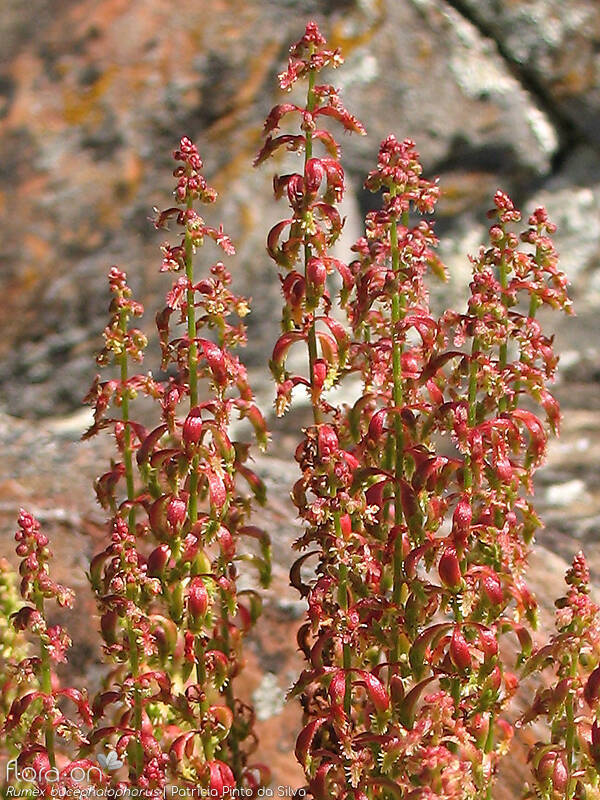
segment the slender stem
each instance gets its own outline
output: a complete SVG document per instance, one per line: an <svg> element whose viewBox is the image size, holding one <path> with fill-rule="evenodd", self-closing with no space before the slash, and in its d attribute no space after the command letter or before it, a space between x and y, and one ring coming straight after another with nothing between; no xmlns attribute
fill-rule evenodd
<svg viewBox="0 0 600 800"><path fill-rule="evenodd" d="M201 720L204 719L210 706L210 701L206 694L207 676L205 662L205 651L200 637L196 637L195 642L196 676L197 682L202 693L202 697L199 704L200 710ZM212 760L214 753L214 747L213 738L211 732L207 731L202 737L202 744L206 761Z"/></svg>
<svg viewBox="0 0 600 800"><path fill-rule="evenodd" d="M568 781L566 793L566 800L571 800L575 792L577 780L572 776L575 768L575 737L576 731L575 718L574 695L571 686L566 702L567 729L566 734L566 749L568 773ZM577 666L578 660L577 655L571 657L570 672L571 678L575 678L577 674Z"/></svg>
<svg viewBox="0 0 600 800"><path fill-rule="evenodd" d="M309 313L309 325L307 338L309 361L309 379L312 388L314 364L318 356L315 317L314 310ZM316 99L314 91L316 72L310 69L308 81L308 90L306 108L310 113L314 108ZM304 168L312 157L312 133L309 129L305 135L305 151ZM312 248L309 242L305 240L304 251L305 279L307 278L306 273L307 266L312 256ZM321 410L313 400L313 415L315 424L319 424L322 420Z"/></svg>
<svg viewBox="0 0 600 800"><path fill-rule="evenodd" d="M474 427L476 421L477 411L477 389L478 367L475 357L480 349L480 341L476 335L473 339L471 351L471 360L469 366L468 393L467 398L468 409L467 414L469 428ZM464 488L468 490L472 488L473 480L473 474L470 453L466 453L464 461Z"/></svg>
<svg viewBox="0 0 600 800"><path fill-rule="evenodd" d="M232 759L231 767L236 780L240 781L243 766L241 756L237 732L234 728L236 721L236 711L235 698L233 690L232 681L228 680L225 689L225 695L226 703L232 713L233 721L228 740L231 751ZM228 613L224 596L222 594L221 599L221 620L222 626L223 648L228 658L230 649L229 622Z"/></svg>
<svg viewBox="0 0 600 800"><path fill-rule="evenodd" d="M198 355L196 338L195 299L194 280L193 247L191 237L186 227L184 246L185 252L185 266L186 276L190 284L186 296L186 311L188 342L188 374L190 405L190 410L198 404ZM200 704L200 712L202 720L208 711L210 703L206 695L207 677L205 662L205 652L201 637L197 635L195 642L196 678L203 694ZM199 458L196 454L192 459L190 466L188 508L188 516L190 528L198 521L198 474ZM204 753L206 760L212 759L214 748L212 737L209 733L202 737ZM176 567L180 552L180 541L178 540L173 551L173 556ZM192 198L186 203L189 211L192 207Z"/></svg>
<svg viewBox="0 0 600 800"><path fill-rule="evenodd" d="M528 317L533 320L536 315L539 303L537 296L533 293L530 298L528 313ZM520 389L520 380L515 381L514 391L513 408L518 407L518 396ZM537 265L540 265L542 256L540 247L538 245L536 248L535 260ZM520 358L522 364L525 360L524 353L522 351Z"/></svg>
<svg viewBox="0 0 600 800"><path fill-rule="evenodd" d="M394 443L395 459L394 470L396 482L395 487L394 512L396 525L401 522L403 513L400 499L399 482L402 478L404 466L404 434L399 410L402 406L404 397L402 374L402 359L403 345L397 329L404 314L406 300L397 289L392 298L391 321L393 386L392 399L396 410L394 414ZM400 605L402 588L404 578L402 546L402 536L397 536L394 545L393 570L393 601L396 605ZM398 282L400 277L400 255L398 243L398 232L397 221L394 217L390 224L390 246L393 272ZM408 216L405 212L402 220L404 224L408 225ZM393 187L389 194L393 196L397 193Z"/></svg>
<svg viewBox="0 0 600 800"><path fill-rule="evenodd" d="M351 675L349 671L352 666L352 653L349 643L343 643L343 667L346 671L344 701L344 710L346 715L350 718L351 708ZM339 579L338 588L338 602L343 612L347 611L349 606L348 577L348 568L346 563L340 563L338 574ZM336 537L339 541L342 537L341 525L339 512L335 512L334 519L336 533Z"/></svg>
<svg viewBox="0 0 600 800"><path fill-rule="evenodd" d="M485 744L484 747L484 754L489 755L493 749L495 740L494 737L494 730L495 714L491 711L489 718L489 726ZM486 800L492 800L493 778L491 772L490 775L486 790Z"/></svg>
<svg viewBox="0 0 600 800"><path fill-rule="evenodd" d="M506 237L505 236L502 243L503 251L499 267L500 282L503 291L507 288L508 280L508 274L506 260L504 253ZM505 368L507 363L507 342L506 340L500 345L499 352L499 367L502 372ZM506 411L508 400L505 392L499 400L499 411L502 412ZM509 307L505 306L507 315ZM504 300L504 291L502 294L502 300Z"/></svg>
<svg viewBox="0 0 600 800"><path fill-rule="evenodd" d="M50 658L48 649L44 641L40 638L40 658L41 662L40 685L41 691L47 695L52 695L52 687ZM49 721L45 730L45 744L48 758L51 768L56 767L55 748L55 736L52 721ZM44 616L44 600L43 596L40 592L36 592L34 601L37 609L42 616Z"/></svg>
<svg viewBox="0 0 600 800"><path fill-rule="evenodd" d="M186 276L191 285L187 290L186 296L188 345L188 375L190 395L190 403L192 408L198 404L198 354L196 338L195 299L195 292L192 287L194 281L193 258L193 246L191 236L186 226L184 246L185 252L185 264ZM192 209L192 199L190 198L187 204L188 211Z"/></svg>
<svg viewBox="0 0 600 800"><path fill-rule="evenodd" d="M124 348L119 357L121 385L121 414L124 425L124 448L123 453L127 492L127 498L130 503L135 499L135 494L131 432L129 421L128 368L127 352ZM137 637L132 623L128 620L127 627L127 633L129 645L129 658L132 677L135 681L139 675L139 661ZM133 728L140 734L142 726L142 700L139 687L135 686L134 691ZM134 765L136 777L140 776L143 766L143 758L138 739L134 746L135 752ZM128 515L128 527L131 534L135 534L135 507L131 504ZM121 330L125 338L127 334L128 317L126 312L122 310L119 321ZM131 601L136 588L130 584L127 589L128 596Z"/></svg>

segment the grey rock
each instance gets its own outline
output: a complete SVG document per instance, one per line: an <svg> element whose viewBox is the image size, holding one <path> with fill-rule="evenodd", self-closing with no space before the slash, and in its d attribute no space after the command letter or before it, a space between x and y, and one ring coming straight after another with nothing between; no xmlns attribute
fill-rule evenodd
<svg viewBox="0 0 600 800"><path fill-rule="evenodd" d="M568 4L560 0L513 0L506 2L499 0L450 0L451 4L460 9L479 25L480 29L496 39L506 57L512 61L525 82L542 95L547 106L554 107L556 115L596 147L600 146L600 52L598 48L600 33L600 7L595 0L569 0Z"/></svg>

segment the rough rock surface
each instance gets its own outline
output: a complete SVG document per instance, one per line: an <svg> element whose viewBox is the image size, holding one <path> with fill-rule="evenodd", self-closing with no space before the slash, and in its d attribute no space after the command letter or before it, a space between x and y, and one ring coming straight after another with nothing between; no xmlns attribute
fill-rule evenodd
<svg viewBox="0 0 600 800"><path fill-rule="evenodd" d="M569 0L568 6L560 0L450 0L452 5L471 17L483 34L491 36L497 41L502 53L531 88L542 97L544 102L566 129L570 129L585 139L600 143L600 52L598 48L600 37L600 7L595 0Z"/></svg>

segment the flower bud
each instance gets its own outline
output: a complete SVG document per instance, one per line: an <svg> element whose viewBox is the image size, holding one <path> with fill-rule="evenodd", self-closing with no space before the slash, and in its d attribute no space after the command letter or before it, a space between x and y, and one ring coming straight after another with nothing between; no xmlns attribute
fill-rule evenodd
<svg viewBox="0 0 600 800"><path fill-rule="evenodd" d="M452 636L449 650L451 661L459 671L463 672L467 670L471 667L472 661L469 645L459 627L455 627Z"/></svg>
<svg viewBox="0 0 600 800"><path fill-rule="evenodd" d="M544 754L541 758L535 770L536 775L541 783L548 783L556 793L561 793L565 791L568 783L568 771L564 756L554 751L551 751Z"/></svg>
<svg viewBox="0 0 600 800"><path fill-rule="evenodd" d="M149 554L147 562L147 569L149 577L160 577L170 557L171 553L170 548L165 543L156 548Z"/></svg>
<svg viewBox="0 0 600 800"><path fill-rule="evenodd" d="M189 586L187 601L188 607L188 611L195 625L207 614L209 600L208 593L201 577L197 576L192 579Z"/></svg>
<svg viewBox="0 0 600 800"><path fill-rule="evenodd" d="M504 595L501 582L496 572L490 569L482 578L481 585L485 594L492 605L500 605L504 599Z"/></svg>
<svg viewBox="0 0 600 800"><path fill-rule="evenodd" d="M327 459L339 451L339 442L337 434L333 428L329 425L325 424L319 427L318 436L318 448L319 454L322 459Z"/></svg>
<svg viewBox="0 0 600 800"><path fill-rule="evenodd" d="M468 537L472 519L472 509L469 499L463 498L458 503L453 514L453 519L452 534L457 543L464 544Z"/></svg>
<svg viewBox="0 0 600 800"><path fill-rule="evenodd" d="M177 529L181 527L185 521L187 516L187 503L181 497L172 497L168 503L166 513L167 521L171 527Z"/></svg>
<svg viewBox="0 0 600 800"><path fill-rule="evenodd" d="M190 411L183 424L182 431L183 439L186 445L194 445L198 443L202 437L203 423L201 416L201 409L195 408Z"/></svg>
<svg viewBox="0 0 600 800"><path fill-rule="evenodd" d="M451 545L444 550L439 562L438 569L440 578L444 586L451 589L455 589L459 587L462 581L462 577L459 560L457 556L455 547Z"/></svg>

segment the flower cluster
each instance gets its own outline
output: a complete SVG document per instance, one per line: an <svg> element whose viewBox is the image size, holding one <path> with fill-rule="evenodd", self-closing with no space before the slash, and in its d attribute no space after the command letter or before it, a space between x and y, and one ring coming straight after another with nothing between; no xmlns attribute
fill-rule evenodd
<svg viewBox="0 0 600 800"><path fill-rule="evenodd" d="M532 654L525 667L525 674L550 668L555 676L536 692L530 707L520 720L521 726L543 717L551 733L550 741L538 741L531 750L529 758L532 769L532 786L526 798L545 797L550 799L583 797L593 799L600 797L598 774L600 763L600 725L598 721L598 712L600 701L600 608L590 597L589 571L582 552L575 556L565 579L568 587L566 595L556 601L556 632L549 643L539 648Z"/></svg>
<svg viewBox="0 0 600 800"><path fill-rule="evenodd" d="M53 666L66 660L66 650L72 645L69 636L60 625L47 625L45 602L55 600L59 606L71 608L74 598L71 590L50 578L49 561L52 555L48 547L48 537L42 532L39 522L28 512L21 510L18 521L19 528L15 535L17 555L21 558L19 573L21 577L20 594L25 603L12 613L10 620L16 634L28 633L38 644L36 655L27 655L11 667L11 673L4 688L11 692L13 699L3 718L0 733L9 746L9 751L19 753L14 762L23 773L28 767L34 777L39 796L52 797L52 786L58 782L65 788L74 788L73 771L79 769L83 771L93 763L86 759L71 759L63 750L59 752L56 746L56 737L78 749L88 743L84 732L92 723L91 711L85 691L74 688L61 688ZM73 721L62 708L65 699L73 704L79 719ZM93 785L102 785L102 777L99 773L93 776Z"/></svg>
<svg viewBox="0 0 600 800"><path fill-rule="evenodd" d="M99 364L116 363L120 377L102 381L97 377L87 399L94 405L95 419L88 436L107 426L114 432L120 458L96 482L98 502L112 514L110 543L91 561L90 578L98 599L106 653L119 664L94 704L95 726L90 742L114 742L117 754L128 753L129 782L116 785L162 790L170 781L211 789L223 785L256 789L266 778L266 769L247 764L253 745L253 710L235 697L232 682L243 666L242 640L260 613L260 597L254 589L236 590L237 564L242 561L256 566L262 586L270 577L270 546L267 536L250 522L251 502L242 483L263 503L265 487L248 465L249 445L231 439L233 416L249 420L261 448L266 444L265 422L254 402L245 369L231 349L245 340L244 326L229 319L247 315L248 303L230 290L231 277L221 261L212 266L208 277L195 278L192 258L206 237L214 239L227 255L235 251L224 231L207 226L193 206L195 202L212 203L217 196L200 172L202 164L196 147L185 137L175 153L176 207L157 213L155 227L164 228L171 219L182 229L179 245L164 244L162 270L181 272L167 294L165 308L156 315L165 379L159 382L150 375L129 375L129 359L139 360L146 339L128 323L142 312L119 269L111 269L112 314ZM130 405L140 391L158 404L161 418L151 431L130 418ZM241 546L242 541L256 542L256 548Z"/></svg>
<svg viewBox="0 0 600 800"><path fill-rule="evenodd" d="M267 118L264 130L267 140L254 162L257 166L282 148L304 153L304 171L275 176L273 184L276 198L287 197L291 216L275 225L267 236L267 251L283 272L280 276L284 298L283 331L273 350L271 369L278 385L276 407L278 414L283 414L289 405L295 387L304 385L310 392L316 422L331 408L323 399L323 390L333 383L345 360L347 337L342 327L330 313L331 301L327 286L328 274L338 273L345 288L350 288L351 278L348 267L328 253L341 233L343 222L337 207L344 193L344 173L339 160L340 148L332 133L319 127L323 117L335 119L347 132L366 133L361 123L346 110L333 86L317 84L318 74L327 65L337 66L343 62L339 52L327 50L325 40L314 23L309 23L303 36L292 48L288 71L279 76L281 88L288 89L303 76L309 80L305 107L290 103L276 105ZM308 376L293 375L285 368L290 347L305 341L309 358ZM300 133L272 135L290 115L300 118ZM313 156L313 148L318 142L325 148L326 156Z"/></svg>
<svg viewBox="0 0 600 800"><path fill-rule="evenodd" d="M535 315L541 304L570 311L565 282L550 237L554 227L539 208L523 232L513 231L521 216L504 192L495 194L489 245L473 261L473 278L467 311L434 317L429 306L429 276L445 278L445 270L435 252L437 241L430 218L439 193L437 184L424 178L414 142L389 136L381 145L377 166L367 177L366 188L384 193L382 207L366 216L365 235L354 245L355 260L347 265L326 255L339 230L331 203L342 197L343 169L329 158L314 160L306 115L313 121L315 75L324 64L337 64L312 25L296 46L281 88L304 76L309 82L307 109L278 105L266 120L267 141L257 160L261 161L279 145L305 150L305 173L274 178L277 197L286 191L294 215L275 226L268 236L268 253L283 268L284 330L275 347L272 364L277 383L277 409L284 410L296 385L307 387L316 419L295 452L302 474L291 494L306 528L296 546L308 550L292 567L292 582L308 600L308 618L298 636L308 663L293 691L301 697L306 719L295 750L313 797L368 798L382 796L444 798L490 797L497 761L510 742L513 729L501 715L517 688L516 667L501 656L500 640L508 633L519 643L522 661L530 652L536 604L523 579L529 546L539 522L529 501L533 473L543 459L547 434L530 401L543 407L549 427L558 431L559 406L548 390L558 360ZM309 378L289 375L284 365L289 348L302 340L308 345ZM355 403L340 408L329 403L325 392L335 381L355 385L358 377L362 388ZM301 113L303 134L272 139L269 131L290 111ZM333 270L341 276L340 305L348 320L345 325L335 313L327 279ZM320 198L308 191L323 184L327 225L335 218L334 238L319 223ZM317 556L317 580L307 585L300 574L304 563ZM352 121L349 129L362 129L345 110L335 117ZM304 255L304 276L294 268ZM312 64L311 56L322 51L326 55Z"/></svg>

